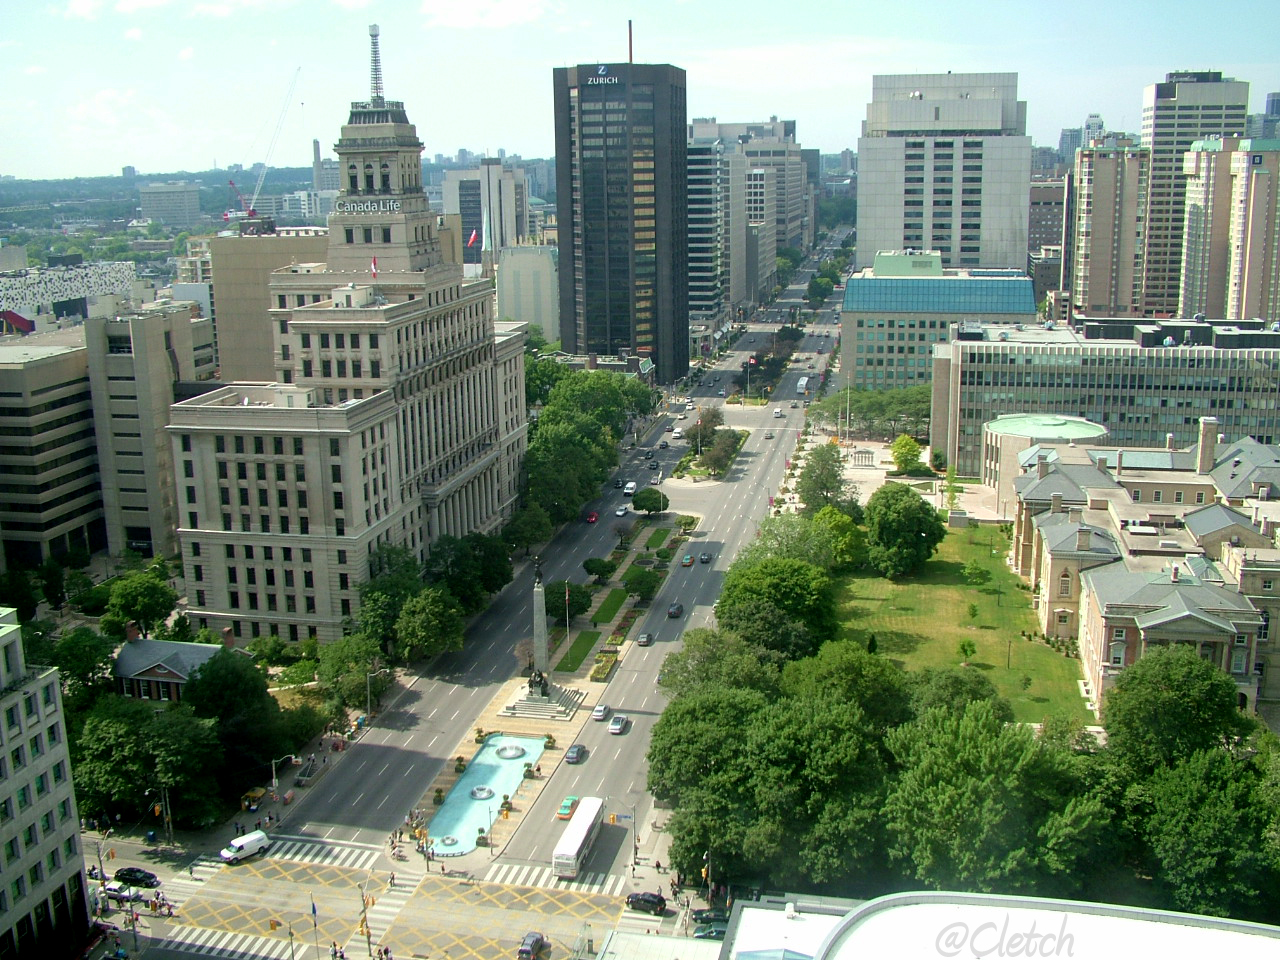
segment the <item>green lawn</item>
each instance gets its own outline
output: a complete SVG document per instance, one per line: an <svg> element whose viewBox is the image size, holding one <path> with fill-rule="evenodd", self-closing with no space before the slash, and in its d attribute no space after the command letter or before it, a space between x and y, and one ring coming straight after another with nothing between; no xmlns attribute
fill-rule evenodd
<svg viewBox="0 0 1280 960"><path fill-rule="evenodd" d="M662 547L666 542L672 532L671 528L659 528L652 531L646 542L645 548L650 550Z"/></svg>
<svg viewBox="0 0 1280 960"><path fill-rule="evenodd" d="M558 671L571 672L576 671L592 650L600 637L600 631L592 630L587 630L579 633L566 654L554 668Z"/></svg>
<svg viewBox="0 0 1280 960"><path fill-rule="evenodd" d="M991 527L951 530L935 555L917 575L893 582L866 571L852 576L839 588L838 601L843 627L842 638L866 643L870 634L876 635L877 651L907 669L960 666L961 657L957 650L960 640L972 639L978 648L969 668L982 670L1012 705L1017 721L1038 722L1049 716L1065 716L1095 723L1079 694L1080 665L1045 646L1023 639L1018 633L1037 630L1028 592L1018 588L1019 578L1007 570L1002 559L1008 543ZM990 582L980 587L970 586L961 569L975 558L993 574ZM971 621L967 609L972 602L978 604L978 617ZM1031 686L1024 690L1022 680L1031 676Z"/></svg>
<svg viewBox="0 0 1280 960"><path fill-rule="evenodd" d="M617 614L628 595L625 589L613 588L597 610L592 616L593 623L602 624L611 622Z"/></svg>

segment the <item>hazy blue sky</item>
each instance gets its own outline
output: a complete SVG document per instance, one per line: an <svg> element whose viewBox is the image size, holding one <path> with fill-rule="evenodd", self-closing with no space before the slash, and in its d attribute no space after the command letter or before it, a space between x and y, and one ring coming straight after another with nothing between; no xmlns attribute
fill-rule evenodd
<svg viewBox="0 0 1280 960"><path fill-rule="evenodd" d="M368 97L368 23L380 23L386 95L404 101L429 156L469 151L544 156L554 153L550 71L557 66L627 59L627 17L634 19L636 62L672 63L687 70L689 114L742 122L775 116L797 119L800 142L828 153L855 146L874 73L1017 71L1034 142L1055 147L1062 126L1080 126L1088 112L1100 112L1110 129L1138 130L1143 86L1177 69L1215 69L1251 83L1251 112L1260 112L1266 92L1280 90L1280 15L1263 0L1069 2L836 0L646 0L642 3L529 0L3 0L0 4L0 174L37 178L117 174L126 163L147 174L263 160L295 73L301 68L272 160L274 166L309 165L313 137L330 153L350 100Z"/></svg>

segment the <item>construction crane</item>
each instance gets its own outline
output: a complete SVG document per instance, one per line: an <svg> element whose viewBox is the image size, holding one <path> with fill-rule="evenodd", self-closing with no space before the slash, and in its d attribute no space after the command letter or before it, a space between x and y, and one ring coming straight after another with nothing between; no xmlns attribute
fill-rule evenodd
<svg viewBox="0 0 1280 960"><path fill-rule="evenodd" d="M285 97L279 117L265 157L261 165L260 173L251 198L247 201L233 179L228 181L241 206L241 210L230 210L224 213L224 222L234 219L253 218L257 217L256 204L264 183L276 145L284 124L301 69L297 67Z"/></svg>

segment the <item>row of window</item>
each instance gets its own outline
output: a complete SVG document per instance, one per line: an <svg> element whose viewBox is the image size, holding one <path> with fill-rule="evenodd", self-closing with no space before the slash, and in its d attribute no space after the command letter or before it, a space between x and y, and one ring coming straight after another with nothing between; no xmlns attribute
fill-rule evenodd
<svg viewBox="0 0 1280 960"><path fill-rule="evenodd" d="M64 839L60 849L51 850L44 860L33 864L25 874L19 874L12 880L7 889L0 890L0 916L8 910L10 897L15 905L27 896L29 889L35 890L44 880L46 871L52 876L60 869L63 859L73 860L77 854L78 848L76 837L72 835ZM10 859L10 849L18 841L12 840L6 844L6 860ZM11 859L17 859L15 854Z"/></svg>

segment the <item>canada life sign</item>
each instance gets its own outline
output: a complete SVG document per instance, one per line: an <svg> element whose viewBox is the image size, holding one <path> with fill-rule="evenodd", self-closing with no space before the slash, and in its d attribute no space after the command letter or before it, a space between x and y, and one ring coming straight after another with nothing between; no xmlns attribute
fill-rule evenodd
<svg viewBox="0 0 1280 960"><path fill-rule="evenodd" d="M394 213L401 212L401 201L392 199L371 199L369 200L337 200L334 204L334 212L348 214L371 214Z"/></svg>

